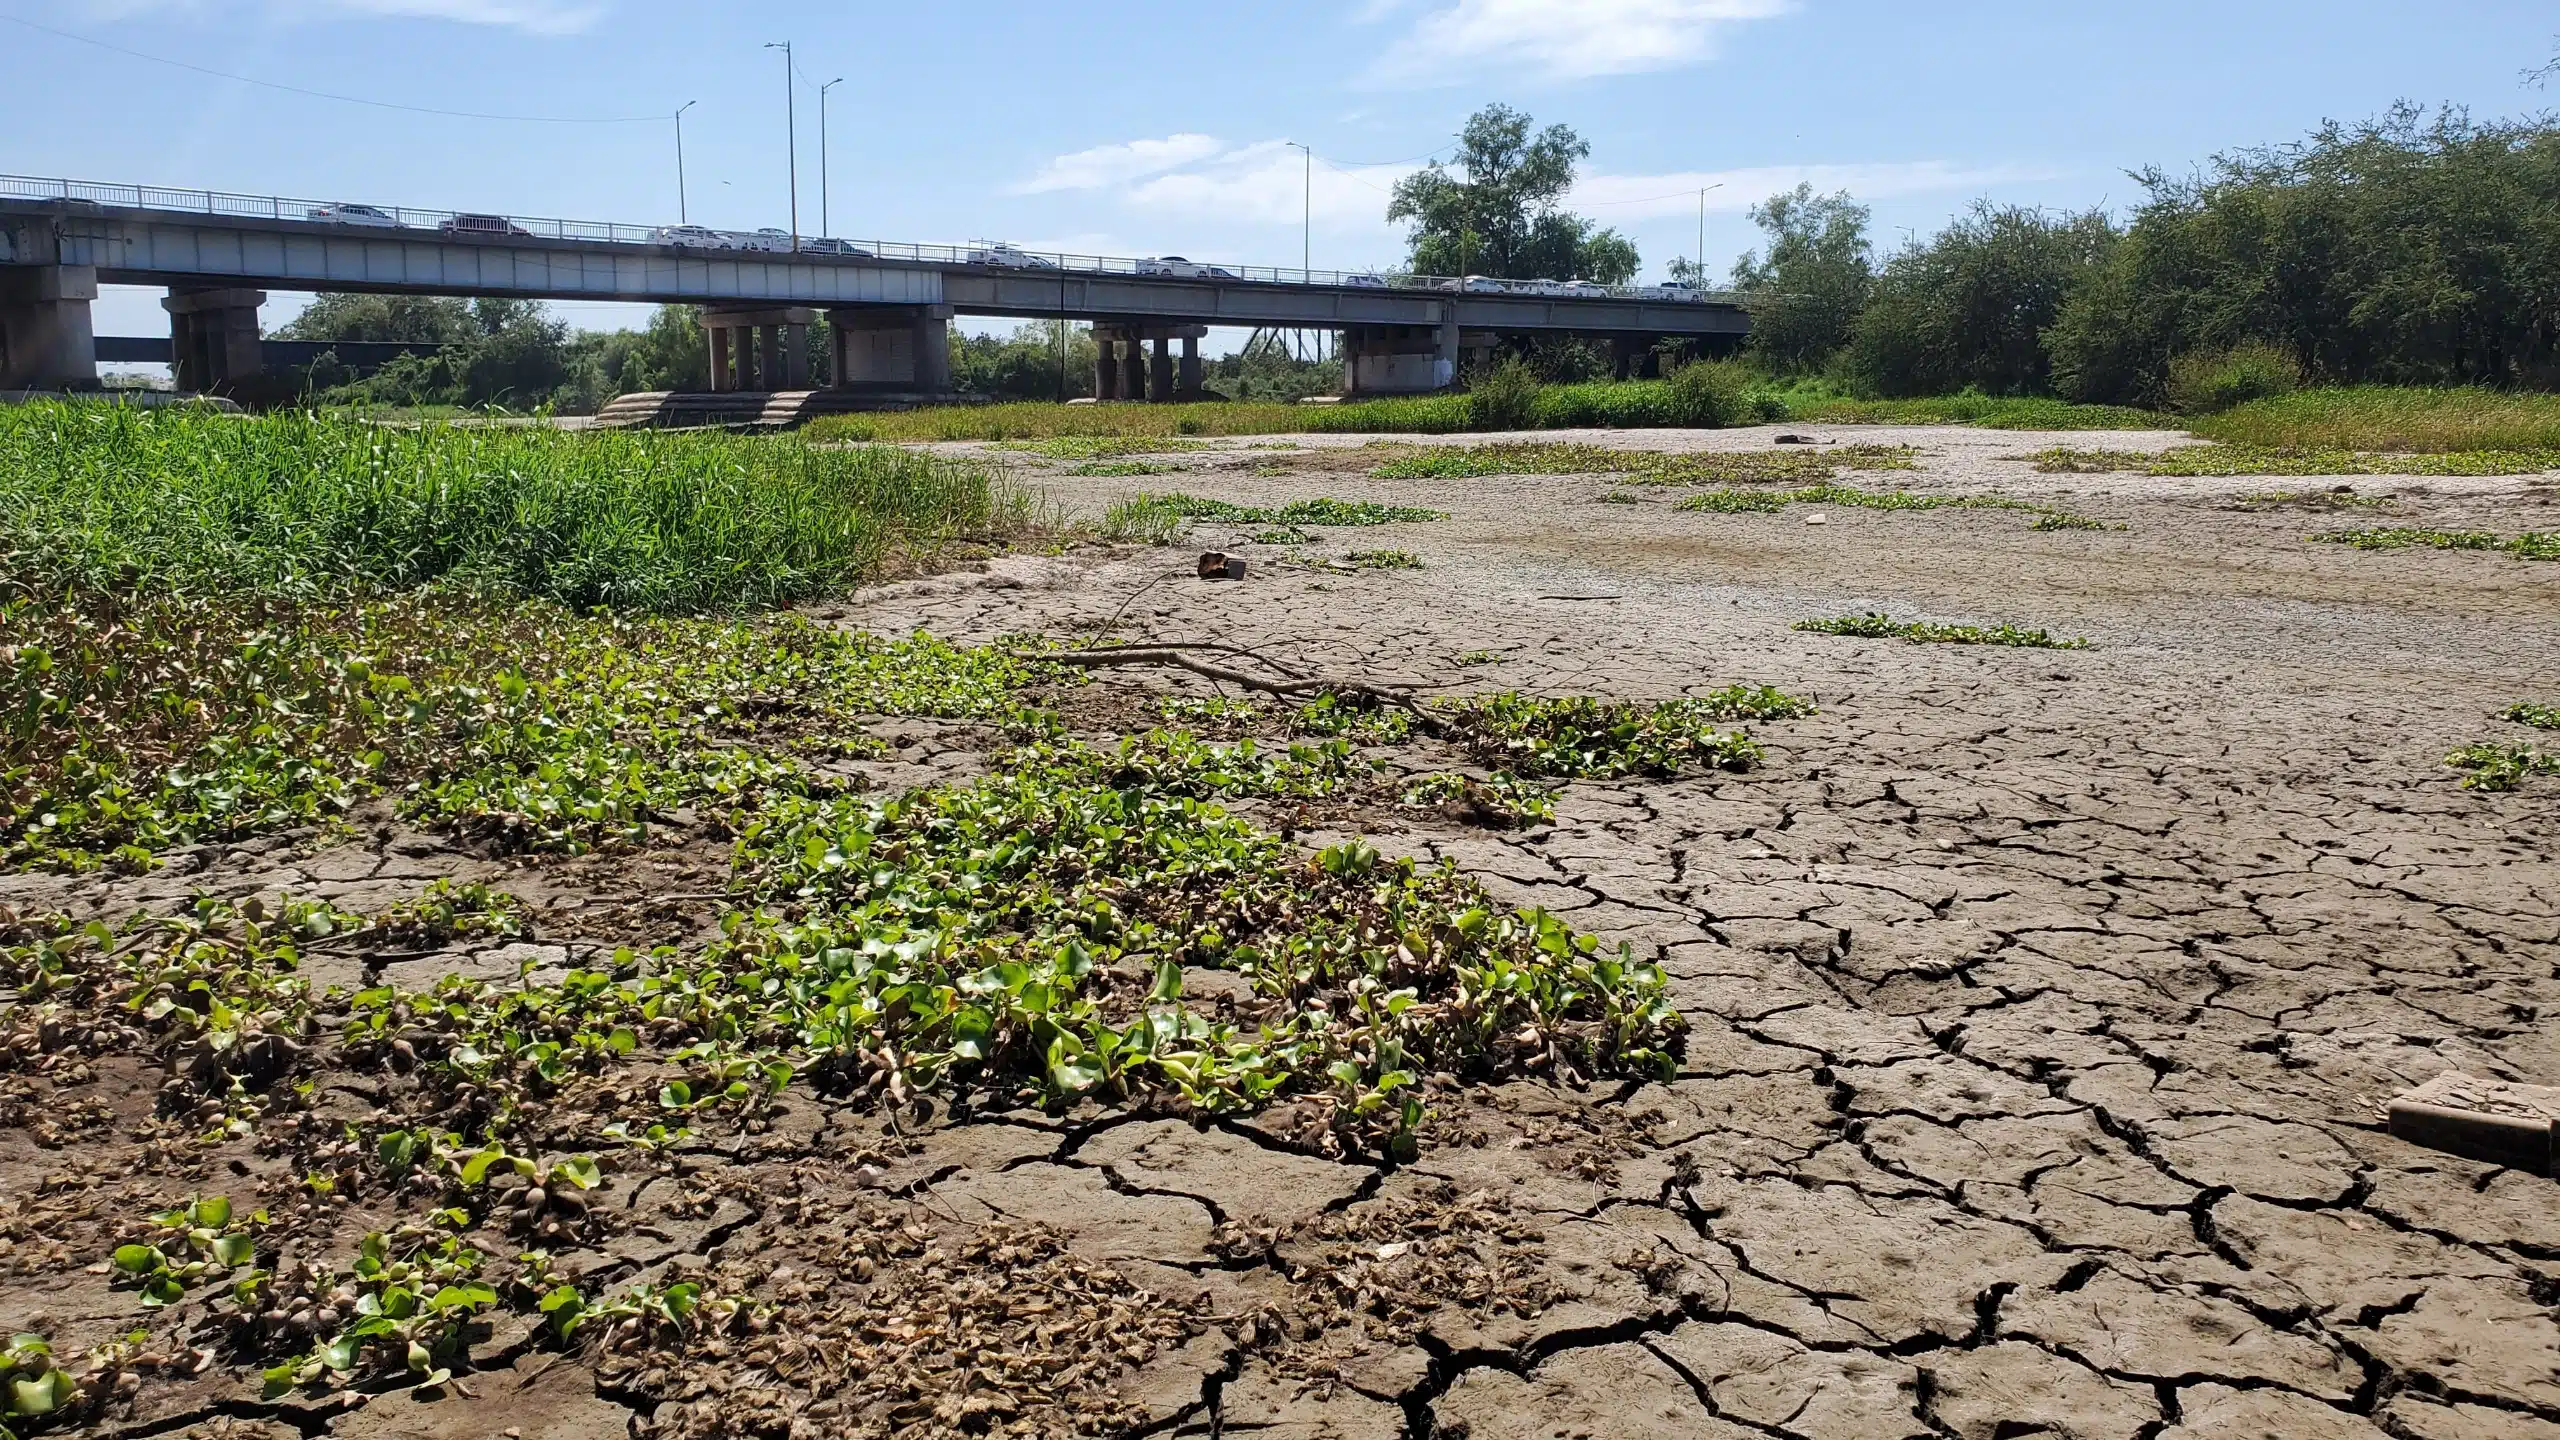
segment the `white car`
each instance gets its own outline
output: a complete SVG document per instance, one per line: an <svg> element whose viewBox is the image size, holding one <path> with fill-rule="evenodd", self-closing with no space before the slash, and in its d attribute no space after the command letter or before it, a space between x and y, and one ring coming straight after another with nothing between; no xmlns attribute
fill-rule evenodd
<svg viewBox="0 0 2560 1440"><path fill-rule="evenodd" d="M1693 303L1705 303L1707 296L1702 288L1690 282L1682 281L1669 281L1653 289L1658 293L1656 298Z"/></svg>
<svg viewBox="0 0 2560 1440"><path fill-rule="evenodd" d="M1201 279L1234 279L1232 272L1175 255L1150 258L1137 262L1137 273L1143 276Z"/></svg>
<svg viewBox="0 0 2560 1440"><path fill-rule="evenodd" d="M351 203L340 203L308 210L308 219L319 222L382 228L402 228L401 222L391 214L379 208L368 205Z"/></svg>
<svg viewBox="0 0 2560 1440"><path fill-rule="evenodd" d="M659 227L651 231L650 238L653 244L703 249L722 249L731 248L727 239L719 232L703 227L685 224L671 227Z"/></svg>
<svg viewBox="0 0 2560 1440"><path fill-rule="evenodd" d="M1607 287L1596 282L1578 279L1562 283L1557 293L1574 298L1608 298L1611 293Z"/></svg>
<svg viewBox="0 0 2560 1440"><path fill-rule="evenodd" d="M967 264L1024 269L1056 269L1055 262L1002 243L994 243L971 249L968 253Z"/></svg>
<svg viewBox="0 0 2560 1440"><path fill-rule="evenodd" d="M1355 273L1341 277L1340 284L1350 288L1379 289L1387 288L1387 281L1379 275L1366 273Z"/></svg>
<svg viewBox="0 0 2560 1440"><path fill-rule="evenodd" d="M733 248L783 253L790 253L794 248L792 235L787 231L772 227L765 227L751 232L732 232L727 238L731 240Z"/></svg>

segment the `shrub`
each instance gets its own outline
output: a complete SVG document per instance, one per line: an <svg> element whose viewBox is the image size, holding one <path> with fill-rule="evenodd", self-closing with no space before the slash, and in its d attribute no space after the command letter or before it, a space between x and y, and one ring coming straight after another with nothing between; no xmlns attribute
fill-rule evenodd
<svg viewBox="0 0 2560 1440"><path fill-rule="evenodd" d="M1541 387L1534 373L1518 359L1506 360L1475 385L1470 394L1469 428L1488 431L1521 430L1535 426Z"/></svg>
<svg viewBox="0 0 2560 1440"><path fill-rule="evenodd" d="M1668 407L1671 423L1698 428L1727 428L1782 418L1785 408L1774 396L1753 392L1754 374L1733 361L1698 361L1675 370L1668 381Z"/></svg>
<svg viewBox="0 0 2560 1440"><path fill-rule="evenodd" d="M2169 366L2165 395L2171 410L2188 415L2216 414L2248 402L2288 394L2297 387L2300 374L2291 356L2276 346L2251 342L2225 350L2192 352L2174 357Z"/></svg>

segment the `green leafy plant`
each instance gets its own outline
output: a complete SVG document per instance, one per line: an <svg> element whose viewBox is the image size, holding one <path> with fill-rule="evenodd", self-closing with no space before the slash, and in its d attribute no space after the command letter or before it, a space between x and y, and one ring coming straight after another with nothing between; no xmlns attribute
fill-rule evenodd
<svg viewBox="0 0 2560 1440"><path fill-rule="evenodd" d="M2498 719L2546 730L2560 730L2560 706L2530 702L2518 702L2498 714Z"/></svg>
<svg viewBox="0 0 2560 1440"><path fill-rule="evenodd" d="M1531 785L1508 773L1498 771L1482 778L1449 772L1435 772L1414 777L1401 792L1400 802L1409 807L1436 809L1467 822L1506 828L1524 828L1553 820L1555 791Z"/></svg>
<svg viewBox="0 0 2560 1440"><path fill-rule="evenodd" d="M1985 627L1922 621L1895 621L1880 613L1798 621L1791 627L1799 631L1849 637L1902 639L1914 643L1971 644L2073 650L2090 648L2085 638L2058 638L2043 629L2028 629L2007 624Z"/></svg>
<svg viewBox="0 0 2560 1440"><path fill-rule="evenodd" d="M182 1300L189 1289L212 1277L255 1266L255 1230L268 1223L265 1211L254 1212L236 1225L230 1200L220 1196L207 1196L150 1216L154 1230L143 1240L119 1245L111 1257L114 1269L123 1279L140 1287L145 1307L157 1308Z"/></svg>
<svg viewBox="0 0 2560 1440"><path fill-rule="evenodd" d="M2526 532L2509 538L2487 531L2447 531L2411 528L2383 528L2324 532L2310 537L2316 542L2342 544L2361 550L2396 550L2414 547L2506 553L2519 559L2541 561L2560 561L2560 532Z"/></svg>
<svg viewBox="0 0 2560 1440"><path fill-rule="evenodd" d="M1608 778L1634 774L1669 775L1687 766L1740 770L1757 760L1759 748L1744 731L1719 728L1736 719L1792 719L1813 713L1812 705L1771 688L1735 686L1708 695L1649 703L1590 699L1586 697L1535 698L1507 692L1445 703L1435 708L1445 719L1451 740L1489 768L1525 777Z"/></svg>
<svg viewBox="0 0 2560 1440"><path fill-rule="evenodd" d="M268 1369L263 1378L270 1397L305 1387L338 1387L360 1378L397 1375L427 1387L444 1383L468 1352L468 1329L475 1317L499 1303L498 1289L480 1279L481 1257L450 1235L409 1226L365 1236L351 1267L324 1280L316 1277L296 1295L260 1291L239 1297L240 1308L263 1323L272 1315L274 1333L291 1333L294 1316L320 1317L320 1328L338 1327L319 1344Z"/></svg>
<svg viewBox="0 0 2560 1440"><path fill-rule="evenodd" d="M32 1333L17 1333L0 1350L0 1440L10 1440L21 1424L40 1424L73 1412L83 1398L82 1387L59 1365L45 1336Z"/></svg>
<svg viewBox="0 0 2560 1440"><path fill-rule="evenodd" d="M2466 772L2462 782L2463 788L2494 792L2514 791L2530 776L2560 773L2560 755L2531 746L2504 742L2484 742L2462 747L2448 754L2445 763Z"/></svg>
<svg viewBox="0 0 2560 1440"><path fill-rule="evenodd" d="M1342 563L1356 569L1395 570L1420 568L1423 562L1413 552L1399 549L1374 549L1348 552L1342 558Z"/></svg>

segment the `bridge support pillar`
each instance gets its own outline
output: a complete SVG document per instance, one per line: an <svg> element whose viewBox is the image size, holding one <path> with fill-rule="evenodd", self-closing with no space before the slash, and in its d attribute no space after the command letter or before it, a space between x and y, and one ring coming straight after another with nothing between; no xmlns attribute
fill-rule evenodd
<svg viewBox="0 0 2560 1440"><path fill-rule="evenodd" d="M1121 398L1132 401L1143 401L1146 397L1146 365L1143 341L1133 333L1128 333L1123 346Z"/></svg>
<svg viewBox="0 0 2560 1440"><path fill-rule="evenodd" d="M803 390L809 388L808 332L818 312L800 306L729 310L703 309L701 319L706 332L711 387L714 392Z"/></svg>
<svg viewBox="0 0 2560 1440"><path fill-rule="evenodd" d="M1097 336L1094 369L1094 396L1097 401L1113 401L1119 399L1120 366L1116 340Z"/></svg>
<svg viewBox="0 0 2560 1440"><path fill-rule="evenodd" d="M1347 327L1341 336L1345 396L1412 394L1428 393L1449 387L1456 379L1459 335L1454 322L1425 326L1372 325Z"/></svg>
<svg viewBox="0 0 2560 1440"><path fill-rule="evenodd" d="M98 385L96 346L89 305L97 296L96 270L89 266L41 265L0 268L0 389L95 389Z"/></svg>
<svg viewBox="0 0 2560 1440"><path fill-rule="evenodd" d="M948 323L953 312L949 304L881 305L832 309L826 312L834 343L832 381L836 388L868 389L940 395L950 391Z"/></svg>
<svg viewBox="0 0 2560 1440"><path fill-rule="evenodd" d="M1097 345L1097 390L1101 398L1141 399L1157 403L1199 399L1202 393L1202 367L1197 347L1208 331L1204 325L1099 322L1092 327ZM1118 370L1118 385L1107 391L1100 382L1105 370ZM1179 361L1171 348L1175 340L1183 342Z"/></svg>
<svg viewBox="0 0 2560 1440"><path fill-rule="evenodd" d="M198 393L225 393L259 375L264 367L258 311L267 298L264 291L239 288L175 290L160 303L170 316L172 364L177 390Z"/></svg>

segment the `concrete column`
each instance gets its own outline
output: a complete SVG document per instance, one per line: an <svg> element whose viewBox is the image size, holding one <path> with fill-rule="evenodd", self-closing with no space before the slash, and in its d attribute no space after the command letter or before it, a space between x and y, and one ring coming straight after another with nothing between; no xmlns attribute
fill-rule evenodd
<svg viewBox="0 0 2560 1440"><path fill-rule="evenodd" d="M1132 332L1126 338L1123 350L1122 367L1123 380L1120 390L1120 398L1131 401L1140 401L1146 399L1146 363L1144 341Z"/></svg>
<svg viewBox="0 0 2560 1440"><path fill-rule="evenodd" d="M1199 400L1204 384L1198 336L1186 334L1182 338L1182 345L1176 390L1178 397L1185 400Z"/></svg>
<svg viewBox="0 0 2560 1440"><path fill-rule="evenodd" d="M1159 335L1152 338L1148 380L1148 400L1157 403L1168 403L1173 397L1173 368L1169 337Z"/></svg>
<svg viewBox="0 0 2560 1440"><path fill-rule="evenodd" d="M258 310L267 297L264 292L252 289L228 288L208 290L175 290L160 303L171 317L172 357L178 389L202 393L226 392L259 376L264 368Z"/></svg>
<svg viewBox="0 0 2560 1440"><path fill-rule="evenodd" d="M1102 336L1097 331L1094 376L1094 393L1097 401L1111 401L1118 399L1119 366L1115 339Z"/></svg>
<svg viewBox="0 0 2560 1440"><path fill-rule="evenodd" d="M98 384L96 350L89 303L97 296L96 270L89 266L39 265L0 268L0 389L96 389Z"/></svg>
<svg viewBox="0 0 2560 1440"><path fill-rule="evenodd" d="M780 383L773 388L784 390L798 391L810 388L809 375L808 324L794 322L779 325L781 357Z"/></svg>
<svg viewBox="0 0 2560 1440"><path fill-rule="evenodd" d="M715 393L724 393L730 388L728 374L729 361L727 332L724 327L706 322L704 328L707 354L708 388Z"/></svg>
<svg viewBox="0 0 2560 1440"><path fill-rule="evenodd" d="M914 325L914 377L917 391L927 394L940 395L950 391L949 321L951 313L949 306L930 305L918 307Z"/></svg>
<svg viewBox="0 0 2560 1440"><path fill-rule="evenodd" d="M1435 341L1433 374L1435 388L1444 389L1454 386L1457 382L1461 335L1454 313L1454 307L1447 307L1442 322L1438 327Z"/></svg>
<svg viewBox="0 0 2560 1440"><path fill-rule="evenodd" d="M1348 327L1339 333L1339 350L1344 372L1342 392L1346 398L1355 397L1361 392L1359 370L1359 357L1363 347L1364 333L1361 327Z"/></svg>

